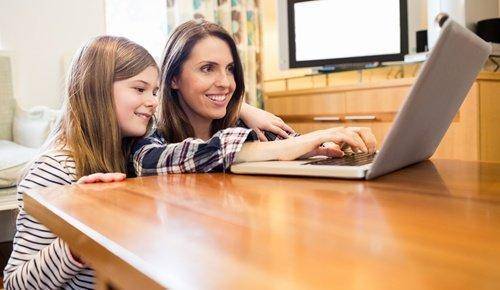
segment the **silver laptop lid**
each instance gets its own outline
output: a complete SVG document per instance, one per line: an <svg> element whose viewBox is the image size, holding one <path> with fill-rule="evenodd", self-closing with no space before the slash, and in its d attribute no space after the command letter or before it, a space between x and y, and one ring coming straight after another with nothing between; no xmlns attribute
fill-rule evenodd
<svg viewBox="0 0 500 290"><path fill-rule="evenodd" d="M426 159L432 156L450 125L459 108L491 51L491 46L473 33L452 20L448 20L444 26L437 42L430 54L400 111L397 115L393 126L390 130L380 151L365 179L371 179Z"/></svg>

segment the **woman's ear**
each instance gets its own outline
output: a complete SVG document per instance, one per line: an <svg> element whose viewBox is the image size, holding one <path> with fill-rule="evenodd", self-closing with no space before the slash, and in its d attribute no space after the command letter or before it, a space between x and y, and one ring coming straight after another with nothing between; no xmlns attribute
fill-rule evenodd
<svg viewBox="0 0 500 290"><path fill-rule="evenodd" d="M173 77L170 85L172 89L174 89L178 90L179 88L177 77Z"/></svg>

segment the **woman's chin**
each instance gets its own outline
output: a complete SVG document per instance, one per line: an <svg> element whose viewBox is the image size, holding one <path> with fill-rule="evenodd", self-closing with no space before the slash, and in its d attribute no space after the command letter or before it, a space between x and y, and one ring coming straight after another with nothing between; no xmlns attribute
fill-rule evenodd
<svg viewBox="0 0 500 290"><path fill-rule="evenodd" d="M210 119L215 120L221 119L225 117L226 116L226 112L225 110L222 112L218 112L211 114L210 115Z"/></svg>

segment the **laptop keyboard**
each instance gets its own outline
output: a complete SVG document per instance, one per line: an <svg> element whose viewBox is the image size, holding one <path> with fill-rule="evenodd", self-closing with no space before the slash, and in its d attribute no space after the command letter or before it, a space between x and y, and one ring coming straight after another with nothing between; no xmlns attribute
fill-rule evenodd
<svg viewBox="0 0 500 290"><path fill-rule="evenodd" d="M302 164L305 165L326 165L333 166L331 165L338 166L359 166L368 164L373 162L374 158L375 158L375 154L365 153L358 153L354 154L346 155L341 158L330 158L313 161Z"/></svg>

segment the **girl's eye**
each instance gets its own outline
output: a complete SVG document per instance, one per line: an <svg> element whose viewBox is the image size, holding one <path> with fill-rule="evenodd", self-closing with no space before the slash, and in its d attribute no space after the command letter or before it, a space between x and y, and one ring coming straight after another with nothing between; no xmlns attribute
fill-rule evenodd
<svg viewBox="0 0 500 290"><path fill-rule="evenodd" d="M234 72L234 66L230 65L232 66L228 66L227 69L232 75Z"/></svg>
<svg viewBox="0 0 500 290"><path fill-rule="evenodd" d="M157 96L159 90L157 89L156 88L153 92L153 95L156 96Z"/></svg>
<svg viewBox="0 0 500 290"><path fill-rule="evenodd" d="M142 93L146 90L144 88L135 88L138 92Z"/></svg>

